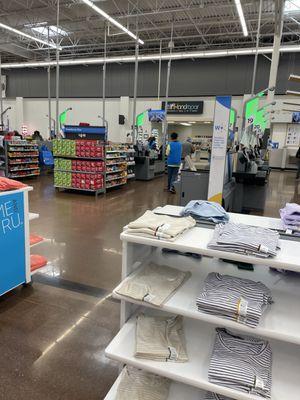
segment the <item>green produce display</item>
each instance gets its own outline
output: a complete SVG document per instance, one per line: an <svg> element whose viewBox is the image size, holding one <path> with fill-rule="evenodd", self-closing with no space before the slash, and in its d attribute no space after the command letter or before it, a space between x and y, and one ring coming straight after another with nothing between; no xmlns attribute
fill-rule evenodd
<svg viewBox="0 0 300 400"><path fill-rule="evenodd" d="M64 139L57 139L53 141L53 155L56 156L76 156L76 141L72 140Z"/></svg>
<svg viewBox="0 0 300 400"><path fill-rule="evenodd" d="M55 170L72 170L72 160L60 158L55 158L54 164L55 166Z"/></svg>
<svg viewBox="0 0 300 400"><path fill-rule="evenodd" d="M72 174L68 172L64 172L54 171L54 186L69 187L73 186L72 185Z"/></svg>

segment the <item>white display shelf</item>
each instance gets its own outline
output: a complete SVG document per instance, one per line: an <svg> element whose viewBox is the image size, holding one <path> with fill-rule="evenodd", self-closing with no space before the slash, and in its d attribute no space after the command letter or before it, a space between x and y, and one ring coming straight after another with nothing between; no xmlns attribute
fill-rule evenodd
<svg viewBox="0 0 300 400"><path fill-rule="evenodd" d="M215 332L214 327L203 322L187 318L184 321L184 327L187 349L189 360L187 363L159 362L135 358L134 356L136 325L136 318L134 315L122 328L107 348L105 353L108 358L160 375L181 383L223 395L236 400L257 400L262 398L254 395L241 392L228 388L210 383L208 380L208 373L209 363L215 338ZM293 345L275 341L270 341L273 354L273 364L272 375L273 379L272 388L272 400L282 400L288 398L288 400L299 400L300 396L300 387L299 383L300 369L300 348Z"/></svg>
<svg viewBox="0 0 300 400"><path fill-rule="evenodd" d="M205 392L202 391L186 385L180 383L172 382L170 388L169 395L167 400L203 400L204 398ZM104 400L116 400L117 393L117 389L121 379L121 374L117 379L109 392L106 396Z"/></svg>
<svg viewBox="0 0 300 400"><path fill-rule="evenodd" d="M106 171L107 176L109 174L113 174L114 173L127 171L127 169L116 169L118 170L110 171Z"/></svg>
<svg viewBox="0 0 300 400"><path fill-rule="evenodd" d="M113 297L142 306L158 309L171 313L204 321L210 324L237 330L246 334L276 339L300 345L300 276L290 276L280 275L267 269L256 266L254 271L239 270L235 265L215 259L204 258L200 261L184 256L169 254L166 255L158 253L157 259L153 259L160 265L167 265L182 270L188 270L192 272L192 277L186 281L168 301L160 308L154 306L149 303L135 300L117 293L118 287L113 291ZM204 285L204 281L209 272L214 272L262 282L271 290L274 303L267 307L258 327L252 328L234 321L198 311L196 304L196 298L202 291Z"/></svg>
<svg viewBox="0 0 300 400"><path fill-rule="evenodd" d="M39 214L35 213L29 212L29 221L32 221L39 218Z"/></svg>
<svg viewBox="0 0 300 400"><path fill-rule="evenodd" d="M190 252L212 257L230 259L236 261L262 265L287 270L300 272L300 242L285 240L279 240L281 248L275 257L261 258L250 255L246 255L218 250L210 249L207 246L211 240L213 235L213 229L198 227L194 227L183 234L173 242L171 242L161 239L143 237L129 234L124 231L121 235L121 239L124 241L144 245L177 250L184 252Z"/></svg>

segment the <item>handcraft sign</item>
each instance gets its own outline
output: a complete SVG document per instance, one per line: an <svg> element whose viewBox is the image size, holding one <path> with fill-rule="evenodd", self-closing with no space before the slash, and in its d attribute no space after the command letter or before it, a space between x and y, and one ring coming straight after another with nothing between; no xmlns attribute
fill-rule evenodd
<svg viewBox="0 0 300 400"><path fill-rule="evenodd" d="M186 101L188 102L181 101L177 101L175 102L168 102L168 105L167 114L202 114L203 112L203 101L194 102ZM162 109L165 109L165 102L163 102L162 105Z"/></svg>

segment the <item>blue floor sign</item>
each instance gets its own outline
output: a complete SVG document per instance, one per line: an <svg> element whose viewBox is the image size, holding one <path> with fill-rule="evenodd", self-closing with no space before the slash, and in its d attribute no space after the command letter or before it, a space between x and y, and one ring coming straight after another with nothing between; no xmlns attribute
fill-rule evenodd
<svg viewBox="0 0 300 400"><path fill-rule="evenodd" d="M26 278L25 238L24 215L24 194L19 192L0 196L0 280L0 295L25 282Z"/></svg>

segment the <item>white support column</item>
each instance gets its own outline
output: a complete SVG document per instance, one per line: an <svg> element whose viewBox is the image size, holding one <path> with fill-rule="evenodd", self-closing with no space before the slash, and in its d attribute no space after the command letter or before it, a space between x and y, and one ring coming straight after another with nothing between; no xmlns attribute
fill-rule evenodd
<svg viewBox="0 0 300 400"><path fill-rule="evenodd" d="M17 97L16 99L15 112L15 116L16 120L15 125L15 129L20 133L22 133L22 127L24 123L24 110L23 97Z"/></svg>
<svg viewBox="0 0 300 400"><path fill-rule="evenodd" d="M283 18L284 0L275 0L275 27L272 58L271 66L270 70L269 83L268 87L271 88L276 86L278 67L279 63L280 51L281 37L282 39ZM268 91L267 102L270 103L274 101L275 90L271 91Z"/></svg>

